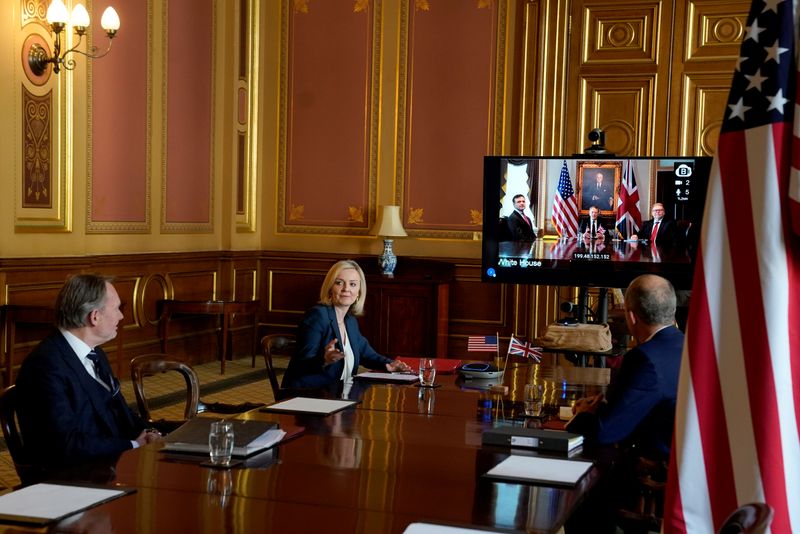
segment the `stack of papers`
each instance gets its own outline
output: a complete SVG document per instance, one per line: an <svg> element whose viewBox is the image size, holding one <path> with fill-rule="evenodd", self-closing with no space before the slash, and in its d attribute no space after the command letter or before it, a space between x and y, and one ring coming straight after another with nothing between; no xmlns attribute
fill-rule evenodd
<svg viewBox="0 0 800 534"><path fill-rule="evenodd" d="M278 428L276 423L250 420L227 420L233 424L234 440L233 457L246 457L269 448L282 440L286 433ZM208 440L211 423L221 419L215 418L197 417L188 421L171 433L166 436L163 450L174 452L209 453L209 445Z"/></svg>
<svg viewBox="0 0 800 534"><path fill-rule="evenodd" d="M0 521L6 522L44 525L135 491L130 488L106 488L42 483L26 487L4 495L0 496Z"/></svg>
<svg viewBox="0 0 800 534"><path fill-rule="evenodd" d="M569 485L575 485L588 471L593 466L592 462L573 460L567 460L550 458L512 455L487 472L486 477L513 481L547 483Z"/></svg>
<svg viewBox="0 0 800 534"><path fill-rule="evenodd" d="M273 404L259 410L261 411L268 412L301 413L327 415L343 410L357 404L358 401L344 400L335 400L300 397L296 397L291 399Z"/></svg>

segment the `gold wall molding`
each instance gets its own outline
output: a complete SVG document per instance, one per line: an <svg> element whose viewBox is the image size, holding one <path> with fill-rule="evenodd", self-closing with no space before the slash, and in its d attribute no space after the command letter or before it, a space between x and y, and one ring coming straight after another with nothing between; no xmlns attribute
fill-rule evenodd
<svg viewBox="0 0 800 534"><path fill-rule="evenodd" d="M704 0L689 2L688 23L686 30L686 51L685 62L702 61L711 61L723 59L731 60L738 58L741 41L744 35L748 11L741 1L737 2L724 2Z"/></svg>
<svg viewBox="0 0 800 534"><path fill-rule="evenodd" d="M242 96L246 109L244 124L237 120L236 124L238 149L235 153L238 160L236 168L238 179L236 185L237 206L235 211L236 231L243 233L254 233L257 228L257 218L256 201L259 158L258 146L259 140L258 119L260 112L259 70L261 38L260 33L260 4L259 0L242 0L239 4L238 16L245 19L244 23L237 24L236 27L242 30L237 37L244 55L238 56L240 77L237 87L243 92Z"/></svg>
<svg viewBox="0 0 800 534"><path fill-rule="evenodd" d="M152 144L154 130L153 123L153 68L154 62L153 53L154 47L153 24L153 0L147 0L146 8L147 28L146 74L147 78L145 84L146 99L145 134L145 162L144 221L96 221L92 218L94 201L94 167L93 163L94 145L93 127L94 119L93 92L93 77L94 65L93 61L86 61L85 65L87 70L86 86L87 110L87 130L88 134L86 148L87 182L86 234L139 234L151 232L151 203L152 166L150 163L153 157ZM91 46L91 32L88 33L87 47Z"/></svg>
<svg viewBox="0 0 800 534"><path fill-rule="evenodd" d="M661 35L659 30L661 15L661 2L637 2L636 5L620 3L614 6L586 5L584 9L584 24L582 62L585 65L610 62L645 63L655 64L657 60Z"/></svg>
<svg viewBox="0 0 800 534"><path fill-rule="evenodd" d="M731 83L731 74L684 74L681 111L681 124L684 135L681 136L680 154L714 155L722 122L722 114L720 110L725 110Z"/></svg>
<svg viewBox="0 0 800 534"><path fill-rule="evenodd" d="M354 206L361 215L354 215L353 206L342 205L341 219L327 224L300 224L305 218L305 204L295 205L288 194L291 177L288 173L289 157L292 150L289 128L295 103L290 92L290 48L293 14L304 15L313 11L313 3L299 0L282 0L280 29L279 106L278 149L276 225L278 233L296 233L312 235L341 235L368 236L376 219L378 158L381 110L381 74L383 30L383 1L365 2L354 2L353 14L370 13L365 7L372 6L371 33L367 87L368 100L365 104L367 111L365 124L366 152L366 175L352 178L354 180L365 179L367 207ZM327 42L319 46L330 46ZM348 226L346 222L355 223Z"/></svg>

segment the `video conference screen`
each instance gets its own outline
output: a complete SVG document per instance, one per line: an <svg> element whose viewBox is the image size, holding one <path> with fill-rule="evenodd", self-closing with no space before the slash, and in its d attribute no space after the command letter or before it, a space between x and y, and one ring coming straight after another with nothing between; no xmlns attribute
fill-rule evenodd
<svg viewBox="0 0 800 534"><path fill-rule="evenodd" d="M628 158L487 156L484 160L484 198L482 280L510 283L610 287L625 287L636 276L646 273L661 274L679 288L690 289L695 252L700 234L707 185L712 161L711 157L646 157Z"/></svg>

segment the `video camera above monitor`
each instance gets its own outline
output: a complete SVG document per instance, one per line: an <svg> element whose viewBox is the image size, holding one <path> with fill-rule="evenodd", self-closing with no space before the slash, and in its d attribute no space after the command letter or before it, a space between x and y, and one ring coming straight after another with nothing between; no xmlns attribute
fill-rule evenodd
<svg viewBox="0 0 800 534"><path fill-rule="evenodd" d="M482 280L508 283L610 287L625 287L636 276L647 273L659 274L670 280L676 288L690 289L712 157L651 157L617 158L580 155L569 157L486 156L484 160L484 198ZM656 227L652 221L657 203L663 206L663 217Z"/></svg>

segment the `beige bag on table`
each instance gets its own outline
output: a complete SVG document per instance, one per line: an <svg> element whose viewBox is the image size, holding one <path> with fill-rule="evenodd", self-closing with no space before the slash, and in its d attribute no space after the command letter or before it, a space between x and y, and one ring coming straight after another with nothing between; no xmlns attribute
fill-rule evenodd
<svg viewBox="0 0 800 534"><path fill-rule="evenodd" d="M536 339L536 343L544 348L559 349L569 349L584 352L605 352L611 350L612 346L610 329L607 324L587 324L565 325L556 323L548 325L543 336Z"/></svg>

